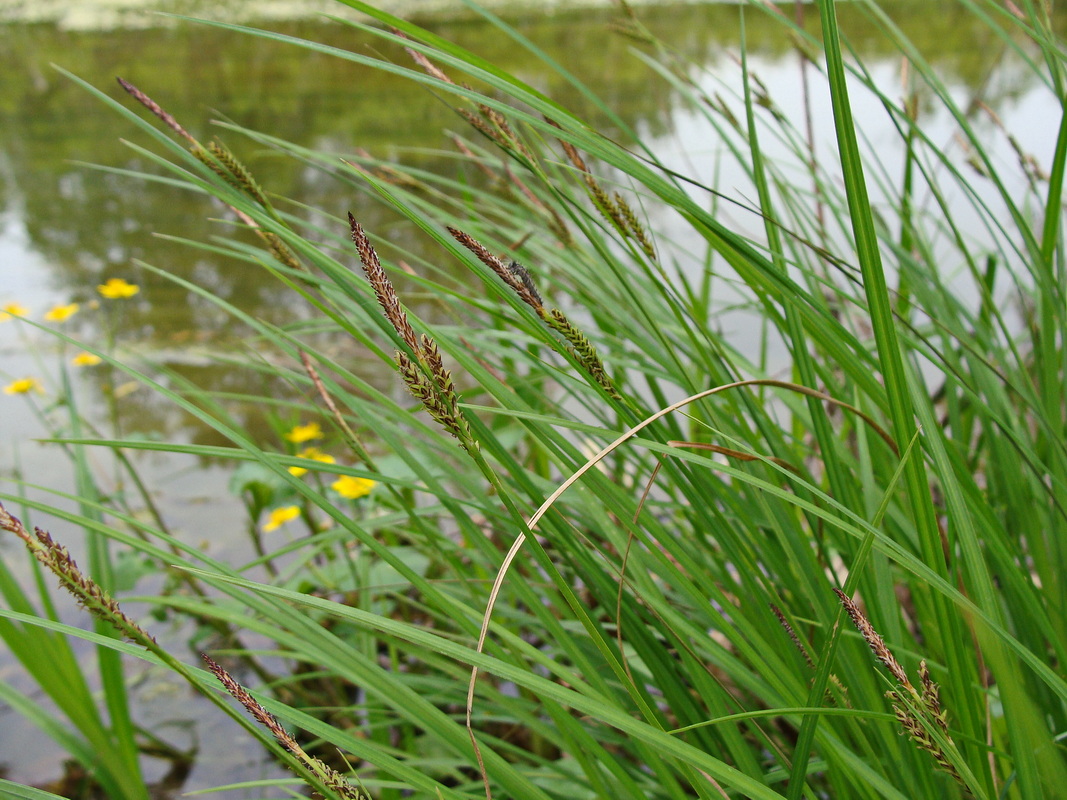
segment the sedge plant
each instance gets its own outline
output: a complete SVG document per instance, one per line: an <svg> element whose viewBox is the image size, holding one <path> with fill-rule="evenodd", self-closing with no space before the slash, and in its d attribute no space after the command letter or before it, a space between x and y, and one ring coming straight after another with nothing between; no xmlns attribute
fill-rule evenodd
<svg viewBox="0 0 1067 800"><path fill-rule="evenodd" d="M272 525L304 525L307 533L247 564L218 564L144 519L121 514L121 529L75 513L70 520L177 566L214 592L118 597L120 604L147 603L268 639L291 669L244 688L208 654L209 669L262 727L247 726L326 797L684 798L1056 798L1067 782L1064 582L1067 338L1061 195L1067 150L1063 43L1043 2L961 2L1047 88L1058 128L1055 152L1004 166L974 123L981 106L964 107L876 2L857 3L908 66L905 97L890 96L849 53L833 0L818 0L818 33L764 4L742 4L739 15L769 14L793 40L807 80L831 96L836 143L828 159L750 71L743 47L733 94L709 94L687 65L622 3L620 25L649 71L687 101L752 182L753 196L734 199L667 164L574 75L489 11L466 4L573 87L615 127L610 138L530 84L427 30L354 0L343 0L374 22L341 22L378 37L395 60L218 22L235 35L257 35L415 80L455 109L456 174L432 174L358 153L323 153L228 123L206 144L165 111L165 99L123 80L131 106L89 86L149 142L130 147L165 172L168 185L213 197L252 237L188 243L257 267L317 313L315 324L270 325L176 275L170 278L254 331L246 367L285 381L291 396L254 398L296 419L289 445L315 424L332 461L242 431L223 397L81 344L225 436L227 447L69 436L67 446L156 449L228 459L258 475L245 502ZM311 210L262 188L240 160L238 141L269 148L350 188L352 208ZM154 647L56 548L8 514L9 528L91 608L202 689L209 675ZM719 332L715 294L724 284L788 356L783 368L738 350ZM898 173L864 142L853 109L857 94L875 98L893 122L904 157ZM361 224L359 207L380 201L434 246L432 258ZM952 117L969 156L961 160L932 140L923 123L931 105ZM356 350L394 378L389 388L351 367ZM759 222L752 232L723 222L727 200ZM87 638L99 636L42 620L41 625ZM406 300L414 292L434 298L425 308Z"/></svg>

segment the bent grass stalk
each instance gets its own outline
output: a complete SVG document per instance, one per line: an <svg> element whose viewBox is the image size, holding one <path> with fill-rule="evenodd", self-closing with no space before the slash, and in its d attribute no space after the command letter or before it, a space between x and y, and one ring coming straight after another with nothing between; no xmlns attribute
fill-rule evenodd
<svg viewBox="0 0 1067 800"><path fill-rule="evenodd" d="M110 625L127 640L142 647L188 679L195 688L202 690L201 682L193 678L190 670L171 656L141 625L127 615L115 600L104 591L96 582L81 571L66 548L54 541L49 533L38 527L31 534L19 519L10 514L0 503L0 529L13 534L23 541L28 550L93 617ZM219 681L296 760L304 769L311 786L325 786L332 790L335 796L344 800L364 800L365 796L335 771L306 753L266 710L220 666L206 654L200 654L210 670Z"/></svg>
<svg viewBox="0 0 1067 800"><path fill-rule="evenodd" d="M895 446L884 431L864 413L849 405L807 388L775 380L756 379L716 387L683 399L650 415L592 456L548 497L526 523L527 531L533 532L542 518L565 492L581 479L583 475L641 431L659 419L698 401L728 390L757 385L774 386L814 396L848 409L862 418L895 450ZM526 531L522 531L514 540L506 554L493 582L483 619L476 650L479 654L483 651L492 615L506 576L519 552L528 537ZM473 732L472 721L474 698L479 668L473 666L468 684L467 699L467 725L471 732L471 738L477 748ZM487 797L491 799L488 776L484 775ZM621 614L617 608L617 623L621 630ZM625 558L619 581L625 573ZM680 443L670 442L674 446Z"/></svg>

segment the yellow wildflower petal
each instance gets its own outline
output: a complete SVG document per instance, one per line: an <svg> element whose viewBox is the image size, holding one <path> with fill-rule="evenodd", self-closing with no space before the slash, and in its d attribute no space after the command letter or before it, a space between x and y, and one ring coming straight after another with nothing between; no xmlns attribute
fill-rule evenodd
<svg viewBox="0 0 1067 800"><path fill-rule="evenodd" d="M97 286L97 291L104 297L110 299L125 299L131 297L140 291L140 287L130 283L121 278L109 278L105 283Z"/></svg>
<svg viewBox="0 0 1067 800"><path fill-rule="evenodd" d="M332 483L331 487L346 499L356 499L368 495L376 484L376 482L369 479L350 476L342 476Z"/></svg>
<svg viewBox="0 0 1067 800"><path fill-rule="evenodd" d="M297 453L298 457L315 461L327 464L335 464L334 456L324 453L316 447L307 447ZM309 471L307 468L299 466L292 466L288 468L289 473L296 477L300 477L304 475Z"/></svg>
<svg viewBox="0 0 1067 800"><path fill-rule="evenodd" d="M270 513L268 520L262 529L266 532L270 532L280 527L286 523L300 516L300 507L293 505L273 509Z"/></svg>
<svg viewBox="0 0 1067 800"><path fill-rule="evenodd" d="M80 307L78 303L72 303L64 305L57 305L44 314L45 321L61 322L67 319L77 313Z"/></svg>
<svg viewBox="0 0 1067 800"><path fill-rule="evenodd" d="M83 351L71 359L71 364L75 366L93 366L102 362L102 359L97 355Z"/></svg>
<svg viewBox="0 0 1067 800"><path fill-rule="evenodd" d="M299 457L309 459L328 464L332 464L336 463L334 457L328 454L324 453L316 447L309 447L304 449L297 454Z"/></svg>
<svg viewBox="0 0 1067 800"><path fill-rule="evenodd" d="M38 380L32 377L28 377L22 379L16 380L4 387L3 392L8 395L21 394L25 394L33 391L42 392L43 388Z"/></svg>
<svg viewBox="0 0 1067 800"><path fill-rule="evenodd" d="M28 308L16 302L12 302L3 306L0 315L0 322L5 321L13 317L22 317L27 316L30 312Z"/></svg>
<svg viewBox="0 0 1067 800"><path fill-rule="evenodd" d="M283 437L289 441L297 444L324 437L320 425L316 421L305 425L296 425Z"/></svg>

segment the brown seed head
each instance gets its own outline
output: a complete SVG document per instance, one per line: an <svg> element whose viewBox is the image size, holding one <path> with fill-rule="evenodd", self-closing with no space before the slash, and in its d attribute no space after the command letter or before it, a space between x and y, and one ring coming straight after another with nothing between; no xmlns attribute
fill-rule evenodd
<svg viewBox="0 0 1067 800"><path fill-rule="evenodd" d="M117 81L124 90L156 116L175 132L196 147L201 147L196 139L181 126L173 116L164 110L161 106L132 84L118 76Z"/></svg>
<svg viewBox="0 0 1067 800"><path fill-rule="evenodd" d="M348 214L352 239L355 245L365 272L378 301L390 323L415 354L419 351L416 334L400 304L397 294L382 266L379 259L364 230L351 213Z"/></svg>
<svg viewBox="0 0 1067 800"><path fill-rule="evenodd" d="M38 527L30 534L20 519L11 515L0 503L0 529L9 531L19 537L38 561L56 576L61 586L73 596L79 604L95 617L109 623L130 641L153 650L158 649L158 645L153 637L123 611L117 602L97 583L82 572L66 548L53 540L48 532Z"/></svg>
<svg viewBox="0 0 1067 800"><path fill-rule="evenodd" d="M868 644L874 654L886 667L893 675L900 685L914 693L914 690L902 666L896 659L885 643L883 638L874 629L869 621L855 603L839 589L834 590L852 621Z"/></svg>

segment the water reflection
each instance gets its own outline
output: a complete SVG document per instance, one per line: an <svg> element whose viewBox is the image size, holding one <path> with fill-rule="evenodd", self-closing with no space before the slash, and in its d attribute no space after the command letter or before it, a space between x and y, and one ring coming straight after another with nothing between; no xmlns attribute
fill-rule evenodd
<svg viewBox="0 0 1067 800"><path fill-rule="evenodd" d="M119 143L119 136L145 142L144 136L90 95L46 66L54 61L119 98L114 75L125 76L157 97L199 138L212 136L211 120L224 115L237 123L306 145L349 153L361 147L378 156L400 155L407 148L443 148L442 128L462 129L462 123L433 93L401 78L297 47L190 24L159 30L87 32L62 31L41 24L0 28L0 107L5 135L0 145L0 202L23 226L27 249L36 255L44 270L33 278L61 300L87 301L96 283L113 274L130 274L133 259L161 266L272 323L291 320L295 312L286 291L252 266L225 260L149 235L160 231L199 241L231 233L209 218L222 212L202 196L73 165L72 161L92 162L129 170L155 170L151 163ZM680 102L632 54L633 40L606 32L612 12L591 12L576 16L527 15L516 20L524 34L579 76L627 124L656 139L670 137ZM899 3L893 17L949 81L995 105L1027 92L1031 76L1021 70L995 69L1006 46L952 3L931 14L928 3ZM135 276L145 289L136 301L125 304L117 335L145 351L175 349L195 340L223 347L247 332L228 316L162 278L146 273ZM338 215L353 208L371 230L385 230L400 223L338 182L290 160L273 157L231 135L227 137L268 190ZM737 9L730 5L683 6L646 11L649 27L689 62L712 70L722 54L736 51L739 34ZM458 41L601 124L607 123L576 89L484 23L469 21L431 24L438 34ZM284 33L406 63L402 52L348 27L311 21L271 26ZM763 13L749 13L746 23L757 73L796 63L790 41ZM859 10L844 5L842 24L868 64L891 48ZM452 172L453 163L422 152L420 167ZM413 235L408 243L417 257L425 243ZM144 422L161 410L145 408Z"/></svg>

